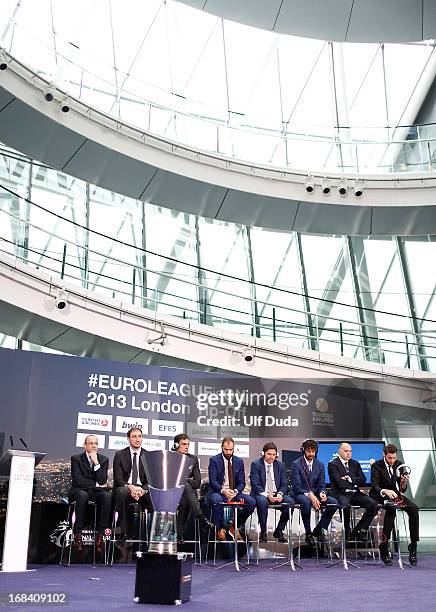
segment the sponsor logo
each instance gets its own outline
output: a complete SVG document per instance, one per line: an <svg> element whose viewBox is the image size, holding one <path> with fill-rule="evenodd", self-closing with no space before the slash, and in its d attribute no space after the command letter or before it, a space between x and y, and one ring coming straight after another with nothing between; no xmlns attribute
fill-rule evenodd
<svg viewBox="0 0 436 612"><path fill-rule="evenodd" d="M90 432L86 433L81 432L77 432L76 437L76 447L83 447L86 436L91 434ZM92 432L92 436L93 434L98 440L98 447L99 451L105 448L105 439L106 439L105 435Z"/></svg>
<svg viewBox="0 0 436 612"><path fill-rule="evenodd" d="M152 420L152 429L151 434L158 436L168 436L173 437L179 433L183 433L184 429L184 423L180 421L162 420Z"/></svg>
<svg viewBox="0 0 436 612"><path fill-rule="evenodd" d="M99 431L112 431L112 415L105 415L94 413L89 413L79 412L77 422L77 429L81 429Z"/></svg>
<svg viewBox="0 0 436 612"><path fill-rule="evenodd" d="M329 406L328 401L324 398L317 398L315 402L315 409L317 410L312 411L312 425L323 425L334 426L334 416L333 412L328 412Z"/></svg>
<svg viewBox="0 0 436 612"><path fill-rule="evenodd" d="M134 427L142 430L143 434L148 434L148 419L136 418L131 418L123 416L117 416L116 419L115 431L121 433L126 433L130 428Z"/></svg>
<svg viewBox="0 0 436 612"><path fill-rule="evenodd" d="M72 529L66 520L58 523L53 531L49 536L50 542L61 548L64 546L70 546L73 540L73 534Z"/></svg>
<svg viewBox="0 0 436 612"><path fill-rule="evenodd" d="M328 405L328 401L324 398L317 398L315 404L316 408L319 412L323 413L327 411L329 406Z"/></svg>
<svg viewBox="0 0 436 612"><path fill-rule="evenodd" d="M219 453L221 448L219 443L208 443L198 442L198 455L215 455Z"/></svg>

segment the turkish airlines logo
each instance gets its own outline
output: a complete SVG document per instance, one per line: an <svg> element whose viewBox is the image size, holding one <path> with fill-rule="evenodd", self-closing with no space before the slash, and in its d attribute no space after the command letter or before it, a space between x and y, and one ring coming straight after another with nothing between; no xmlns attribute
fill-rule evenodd
<svg viewBox="0 0 436 612"><path fill-rule="evenodd" d="M77 425L77 429L85 430L100 431L112 431L112 415L104 415L100 414L79 412L78 415Z"/></svg>

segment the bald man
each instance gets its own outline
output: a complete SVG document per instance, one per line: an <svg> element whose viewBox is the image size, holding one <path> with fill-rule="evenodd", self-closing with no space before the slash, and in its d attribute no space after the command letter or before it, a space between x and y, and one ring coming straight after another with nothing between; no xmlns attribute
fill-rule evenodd
<svg viewBox="0 0 436 612"><path fill-rule="evenodd" d="M360 487L364 486L366 482L366 478L358 461L352 459L352 448L350 444L343 442L339 445L338 452L338 457L328 463L328 470L331 486L331 493L338 501L343 508L344 512L344 526L347 539L354 540L366 540L367 532L372 521L377 512L377 503L370 497L361 491ZM354 527L350 534L350 505L361 507L365 509L363 516Z"/></svg>

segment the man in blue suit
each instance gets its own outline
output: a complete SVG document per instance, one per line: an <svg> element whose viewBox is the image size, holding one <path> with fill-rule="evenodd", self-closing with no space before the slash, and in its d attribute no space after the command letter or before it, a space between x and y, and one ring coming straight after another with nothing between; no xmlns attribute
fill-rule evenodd
<svg viewBox="0 0 436 612"><path fill-rule="evenodd" d="M217 529L217 539L224 541L226 538L226 532L223 526L223 507L219 505L220 502L237 501L243 500L244 502L238 523L243 526L255 507L255 500L251 497L242 493L245 486L245 477L244 464L242 460L234 455L234 440L230 437L224 437L221 444L222 453L210 458L208 471L209 473L209 491L206 498L206 503L212 507L212 519ZM240 533L235 533L232 526L229 531L230 535L234 538L241 539Z"/></svg>
<svg viewBox="0 0 436 612"><path fill-rule="evenodd" d="M303 442L302 447L302 456L292 463L291 472L291 481L296 503L300 504L301 514L306 534L306 542L312 546L316 545L315 539L324 540L323 529L327 528L333 515L338 508L338 503L336 499L327 495L325 489L325 468L323 463L316 459L316 454L318 449L318 445L316 441L312 439L308 439ZM310 516L312 507L316 510L320 510L324 509L320 520L312 532L310 524ZM329 507L326 507L327 504L333 504Z"/></svg>
<svg viewBox="0 0 436 612"><path fill-rule="evenodd" d="M286 538L283 532L289 519L289 507L293 506L295 502L290 496L286 495L288 487L285 465L277 459L278 453L277 447L272 441L263 446L261 458L252 462L250 471L251 491L251 496L255 498L260 529L259 542L267 542L267 525L268 507L270 504L285 503L291 505L282 509L279 521L273 533L273 537L283 543L287 542Z"/></svg>

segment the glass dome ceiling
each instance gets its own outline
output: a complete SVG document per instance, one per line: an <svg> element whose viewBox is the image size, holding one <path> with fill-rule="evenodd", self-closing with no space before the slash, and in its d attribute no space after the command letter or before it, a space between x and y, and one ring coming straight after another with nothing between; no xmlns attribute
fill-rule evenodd
<svg viewBox="0 0 436 612"><path fill-rule="evenodd" d="M413 127L436 73L434 45L332 43L277 34L226 21L171 0L109 0L98 2L50 0L3 0L0 9L1 47L64 92L131 125L192 147L263 165L328 172L363 172L432 171L433 125Z"/></svg>

